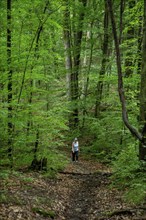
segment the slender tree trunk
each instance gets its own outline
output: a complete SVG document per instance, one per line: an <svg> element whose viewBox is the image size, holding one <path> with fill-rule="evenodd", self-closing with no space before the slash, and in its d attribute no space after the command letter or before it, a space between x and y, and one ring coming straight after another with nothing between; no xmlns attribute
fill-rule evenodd
<svg viewBox="0 0 146 220"><path fill-rule="evenodd" d="M113 10L112 0L107 0L110 14L112 27L113 34L114 38L116 53L116 58L118 73L118 90L121 103L122 109L122 116L124 123L126 126L130 131L138 140L143 141L142 135L139 133L137 129L132 126L129 122L128 117L126 105L126 101L125 96L123 82L123 76L121 62L121 58L119 44L119 40L117 36L117 31L116 26L115 19L114 15Z"/></svg>
<svg viewBox="0 0 146 220"><path fill-rule="evenodd" d="M122 37L123 25L123 14L125 6L125 0L121 0L120 5L120 20L119 31L120 29L119 34L119 43L120 45L122 41Z"/></svg>
<svg viewBox="0 0 146 220"><path fill-rule="evenodd" d="M41 36L41 35L43 31L43 23L40 23L38 29L35 42L34 57L34 61L36 61L37 62L39 58L39 43ZM36 138L34 152L34 158L32 162L32 164L35 166L33 167L37 166L37 154L39 142L39 129L37 129L36 132ZM31 119L31 114L33 113L29 112L29 118L27 126L27 134L29 134L30 126L33 126L33 123ZM30 105L31 105L33 96L33 92L31 90L30 95L29 100L28 100ZM49 4L49 1L47 1L43 11L43 14L45 14ZM30 79L30 85L32 89L34 81L33 79ZM34 65L32 65L31 68L31 75L33 70L34 66ZM38 84L39 87L41 83L39 79Z"/></svg>
<svg viewBox="0 0 146 220"><path fill-rule="evenodd" d="M11 162L11 168L13 165L13 161L12 148L13 150L12 143L13 130L12 117L12 85L12 78L13 72L12 72L11 55L11 2L12 4L11 0L7 0L7 57L8 75L8 155Z"/></svg>
<svg viewBox="0 0 146 220"><path fill-rule="evenodd" d="M143 143L144 144L140 143L139 150L139 156L140 160L146 160L146 1L144 0L144 17L143 34L143 43L142 60L142 65L141 78L141 82L140 99L140 121L141 129L142 133Z"/></svg>
<svg viewBox="0 0 146 220"><path fill-rule="evenodd" d="M83 9L80 13L78 23L78 25L75 29L74 24L70 25L70 16L69 3L68 1L64 1L65 6L66 8L64 14L64 41L66 56L65 54L66 60L67 80L67 87L69 100L71 101L72 107L72 113L69 117L69 124L71 129L74 128L78 127L78 121L79 123L78 114L78 107L79 89L79 85L78 83L80 63L81 50L81 46L83 31L83 22L85 13L85 9L87 2L87 0L82 0L83 8ZM72 51L72 42L74 49L74 53L70 52Z"/></svg>
<svg viewBox="0 0 146 220"><path fill-rule="evenodd" d="M85 9L87 4L87 0L82 0L83 7L83 11L80 12L79 21L77 30L74 35L74 46L75 50L74 55L74 69L73 73L74 79L73 78L74 90L73 101L75 105L73 113L74 121L74 127L78 127L79 120L78 115L78 107L79 89L79 75L80 61L81 51L81 47L83 32L83 24L85 12Z"/></svg>
<svg viewBox="0 0 146 220"><path fill-rule="evenodd" d="M71 45L71 35L70 31L71 33L70 22L70 17L69 4L67 0L65 3L65 7L66 6L64 13L64 39L65 55L65 64L67 73L66 77L67 85L67 92L68 100L72 101L73 88L72 88L73 86L71 81L72 81L71 79L73 78L72 73L72 62Z"/></svg>
<svg viewBox="0 0 146 220"><path fill-rule="evenodd" d="M72 95L73 91L71 90L73 90L71 81L72 81L71 79L73 78L72 73L72 62L71 51L70 38L70 34L68 30L64 30L64 42L66 54L66 59L65 64L67 73L66 77L67 87L67 94L68 100L71 100Z"/></svg>
<svg viewBox="0 0 146 220"><path fill-rule="evenodd" d="M87 99L88 95L89 79L90 71L92 62L93 52L93 45L94 47L93 38L93 34L92 30L93 22L91 24L91 33L89 32L87 32L87 39L89 34L90 38L91 44L91 47L89 60L90 61L86 63L86 62L85 60L85 65L89 66L88 67L87 69L86 80L84 87L84 99L83 114L83 120L82 127L84 127L85 121L85 115L87 114L86 107Z"/></svg>
<svg viewBox="0 0 146 220"><path fill-rule="evenodd" d="M137 74L140 74L141 72L141 68L142 54L141 55L142 47L142 17L140 17L139 20L139 27L137 36L138 40L137 56L137 61L136 59L137 63Z"/></svg>
<svg viewBox="0 0 146 220"><path fill-rule="evenodd" d="M65 7L64 16L64 39L65 55L65 59L66 75L66 79L67 87L66 85L67 90L67 94L68 100L72 102L74 95L74 75L72 69L73 66L72 61L72 54L71 37L71 32L70 21L70 17L69 2L66 0L64 2ZM69 127L72 129L74 122L73 115L71 114L73 113L69 114Z"/></svg>
<svg viewBox="0 0 146 220"><path fill-rule="evenodd" d="M21 85L20 90L18 97L18 99L17 103L19 104L20 102L23 89L25 81L25 77L28 65L31 52L33 48L33 46L35 42L36 39L36 43L40 37L40 36L42 29L48 18L51 13L49 14L47 14L46 17L45 16L43 20L40 20L38 27L34 36L31 42L30 46L26 59L23 73ZM44 15L46 11L49 4L49 0L46 4L45 8L44 9ZM37 49L37 43L36 45L36 51Z"/></svg>
<svg viewBox="0 0 146 220"><path fill-rule="evenodd" d="M104 31L103 48L103 57L102 61L101 68L99 75L99 79L96 90L96 96L95 113L95 117L99 117L100 111L100 106L102 97L103 87L103 81L106 70L106 66L108 58L108 40L109 36L108 29L109 21L108 23L109 17L108 12L107 1L105 0L105 7L104 24Z"/></svg>
<svg viewBox="0 0 146 220"><path fill-rule="evenodd" d="M43 24L44 23L40 24L37 32L35 43L34 56L34 60L38 61L39 57L38 50L39 52L39 42L41 35L41 34L43 31ZM33 94L32 90L33 86L33 82L34 80L30 78L30 86L31 90L29 96L28 101L31 106L32 103ZM30 127L32 124L31 116L31 112L29 112L29 118L27 124L27 136L29 135ZM43 14L45 14L46 11L48 6L49 2L47 2L44 8ZM31 76L33 71L34 66L33 64L31 67Z"/></svg>
<svg viewBox="0 0 146 220"><path fill-rule="evenodd" d="M129 26L128 28L127 35L127 46L128 52L126 53L125 66L125 77L129 77L132 76L133 72L133 53L131 49L131 46L133 46L133 43L131 43L133 38L134 38L134 31L135 33L134 27ZM129 2L129 10L132 10L133 9L135 5L135 0L134 2L133 0Z"/></svg>
<svg viewBox="0 0 146 220"><path fill-rule="evenodd" d="M120 3L120 20L119 25L120 23L119 28L119 45L121 45L123 38L122 40L123 26L123 15L125 7L125 0L121 0ZM120 138L120 145L122 145L123 141L123 133L125 133L125 126L123 123L122 127L123 125L122 129L123 131Z"/></svg>

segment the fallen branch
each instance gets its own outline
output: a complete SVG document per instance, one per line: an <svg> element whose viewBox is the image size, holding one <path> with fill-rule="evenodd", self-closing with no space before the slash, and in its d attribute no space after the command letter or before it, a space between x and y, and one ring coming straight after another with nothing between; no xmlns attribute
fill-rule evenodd
<svg viewBox="0 0 146 220"><path fill-rule="evenodd" d="M59 173L67 175L92 175L94 173L78 173L80 172L76 173L78 172L73 172L63 171L59 171Z"/></svg>
<svg viewBox="0 0 146 220"><path fill-rule="evenodd" d="M146 220L146 217L144 216L140 216L138 217L134 217L133 220Z"/></svg>
<svg viewBox="0 0 146 220"><path fill-rule="evenodd" d="M63 171L59 171L59 173L67 175L94 175L94 176L98 175L107 176L111 176L112 174L113 173L105 172L99 172L101 171L97 172L91 173L93 172L87 173L73 172Z"/></svg>
<svg viewBox="0 0 146 220"><path fill-rule="evenodd" d="M135 210L131 209L133 210L129 209L119 209L121 210L116 210L108 214L110 215L107 216L113 217L111 216L120 215L131 215L137 211Z"/></svg>

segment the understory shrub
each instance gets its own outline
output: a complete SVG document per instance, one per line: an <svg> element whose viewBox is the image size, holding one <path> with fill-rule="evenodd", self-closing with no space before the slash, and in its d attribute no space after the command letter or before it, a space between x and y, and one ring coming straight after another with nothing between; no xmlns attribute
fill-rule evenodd
<svg viewBox="0 0 146 220"><path fill-rule="evenodd" d="M145 168L146 164L143 162L139 161L137 154L137 150L135 148L134 144L132 144L127 146L127 148L123 149L117 157L117 158L113 163L113 167L112 165L113 170L113 174L111 178L112 180L112 186L116 187L119 189L124 190L124 199L132 203L137 204L143 203L145 200L146 187L145 182L146 181Z"/></svg>

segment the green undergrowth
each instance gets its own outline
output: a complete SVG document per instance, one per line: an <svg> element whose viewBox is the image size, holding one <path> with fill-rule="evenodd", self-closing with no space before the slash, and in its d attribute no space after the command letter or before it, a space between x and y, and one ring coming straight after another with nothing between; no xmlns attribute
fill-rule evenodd
<svg viewBox="0 0 146 220"><path fill-rule="evenodd" d="M68 164L69 160L65 154L56 150L48 151L48 152L44 154L37 154L37 159L39 160L44 157L47 159L47 166L45 171L42 171L42 174L45 174L51 177L52 176L53 178L55 174L59 171L63 169ZM10 168L10 161L6 160L1 161L0 167L1 173L0 175L5 178L8 177L11 172L20 171L24 172L28 171L31 165L33 158L31 154L29 157L23 158L22 161L20 157L20 159L15 161L15 157L13 160L14 167Z"/></svg>
<svg viewBox="0 0 146 220"><path fill-rule="evenodd" d="M117 156L117 160L116 160L111 164L113 164L112 169L113 167L113 174L111 178L112 182L111 186L113 187L117 187L119 190L123 190L125 192L123 198L127 201L134 204L138 204L145 203L146 199L146 184L145 186L146 178L145 172L146 170L146 163L144 162L139 161L138 157L137 156L137 152L135 149L134 145L130 145L121 151L121 153Z"/></svg>
<svg viewBox="0 0 146 220"><path fill-rule="evenodd" d="M111 159L111 155L107 154L107 151L103 149L99 149L96 145L92 145L90 146L86 146L82 148L84 149L81 149L81 154L84 155L85 158L88 159L89 159L101 162L106 164L107 162L107 164L110 163Z"/></svg>

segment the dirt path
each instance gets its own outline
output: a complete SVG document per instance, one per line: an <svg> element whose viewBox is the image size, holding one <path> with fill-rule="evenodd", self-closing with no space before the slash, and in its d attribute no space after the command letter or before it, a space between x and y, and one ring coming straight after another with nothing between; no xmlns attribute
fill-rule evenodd
<svg viewBox="0 0 146 220"><path fill-rule="evenodd" d="M63 219L70 220L81 220L108 219L132 219L132 215L130 217L128 212L123 218L120 214L120 218L116 214L116 216L107 217L106 213L112 212L117 209L117 210L122 209L127 209L127 205L122 202L120 193L117 194L117 190L110 190L109 185L110 182L108 178L111 174L109 169L100 164L95 162L87 161L82 160L82 161L78 163L74 163L70 164L64 172L60 176L60 184L58 189L61 198L64 194L68 195L64 206Z"/></svg>
<svg viewBox="0 0 146 220"><path fill-rule="evenodd" d="M75 220L84 219L93 219L96 215L96 217L100 215L98 204L96 196L96 192L100 187L100 186L104 180L104 185L108 184L105 177L104 179L103 175L101 180L101 174L94 174L87 171L87 168L82 174L82 172L75 174L76 173L70 174L69 174L67 178L72 179L72 186L71 184L72 189L69 200L68 207L66 207L65 212L65 219ZM80 171L80 167L77 166L82 166L82 164L78 163L80 164L74 165L76 169Z"/></svg>
<svg viewBox="0 0 146 220"><path fill-rule="evenodd" d="M71 162L63 172L59 173L56 179L43 178L39 173L22 173L22 176L11 175L11 178L2 181L1 191L2 193L2 198L0 201L0 220L42 220L46 219L65 220L109 220L107 219L116 220L129 219L138 220L146 219L144 216L144 211L129 206L122 201L122 193L109 188L110 182L109 178L110 174L110 170L103 165L92 161L81 160L80 162L76 163Z"/></svg>

